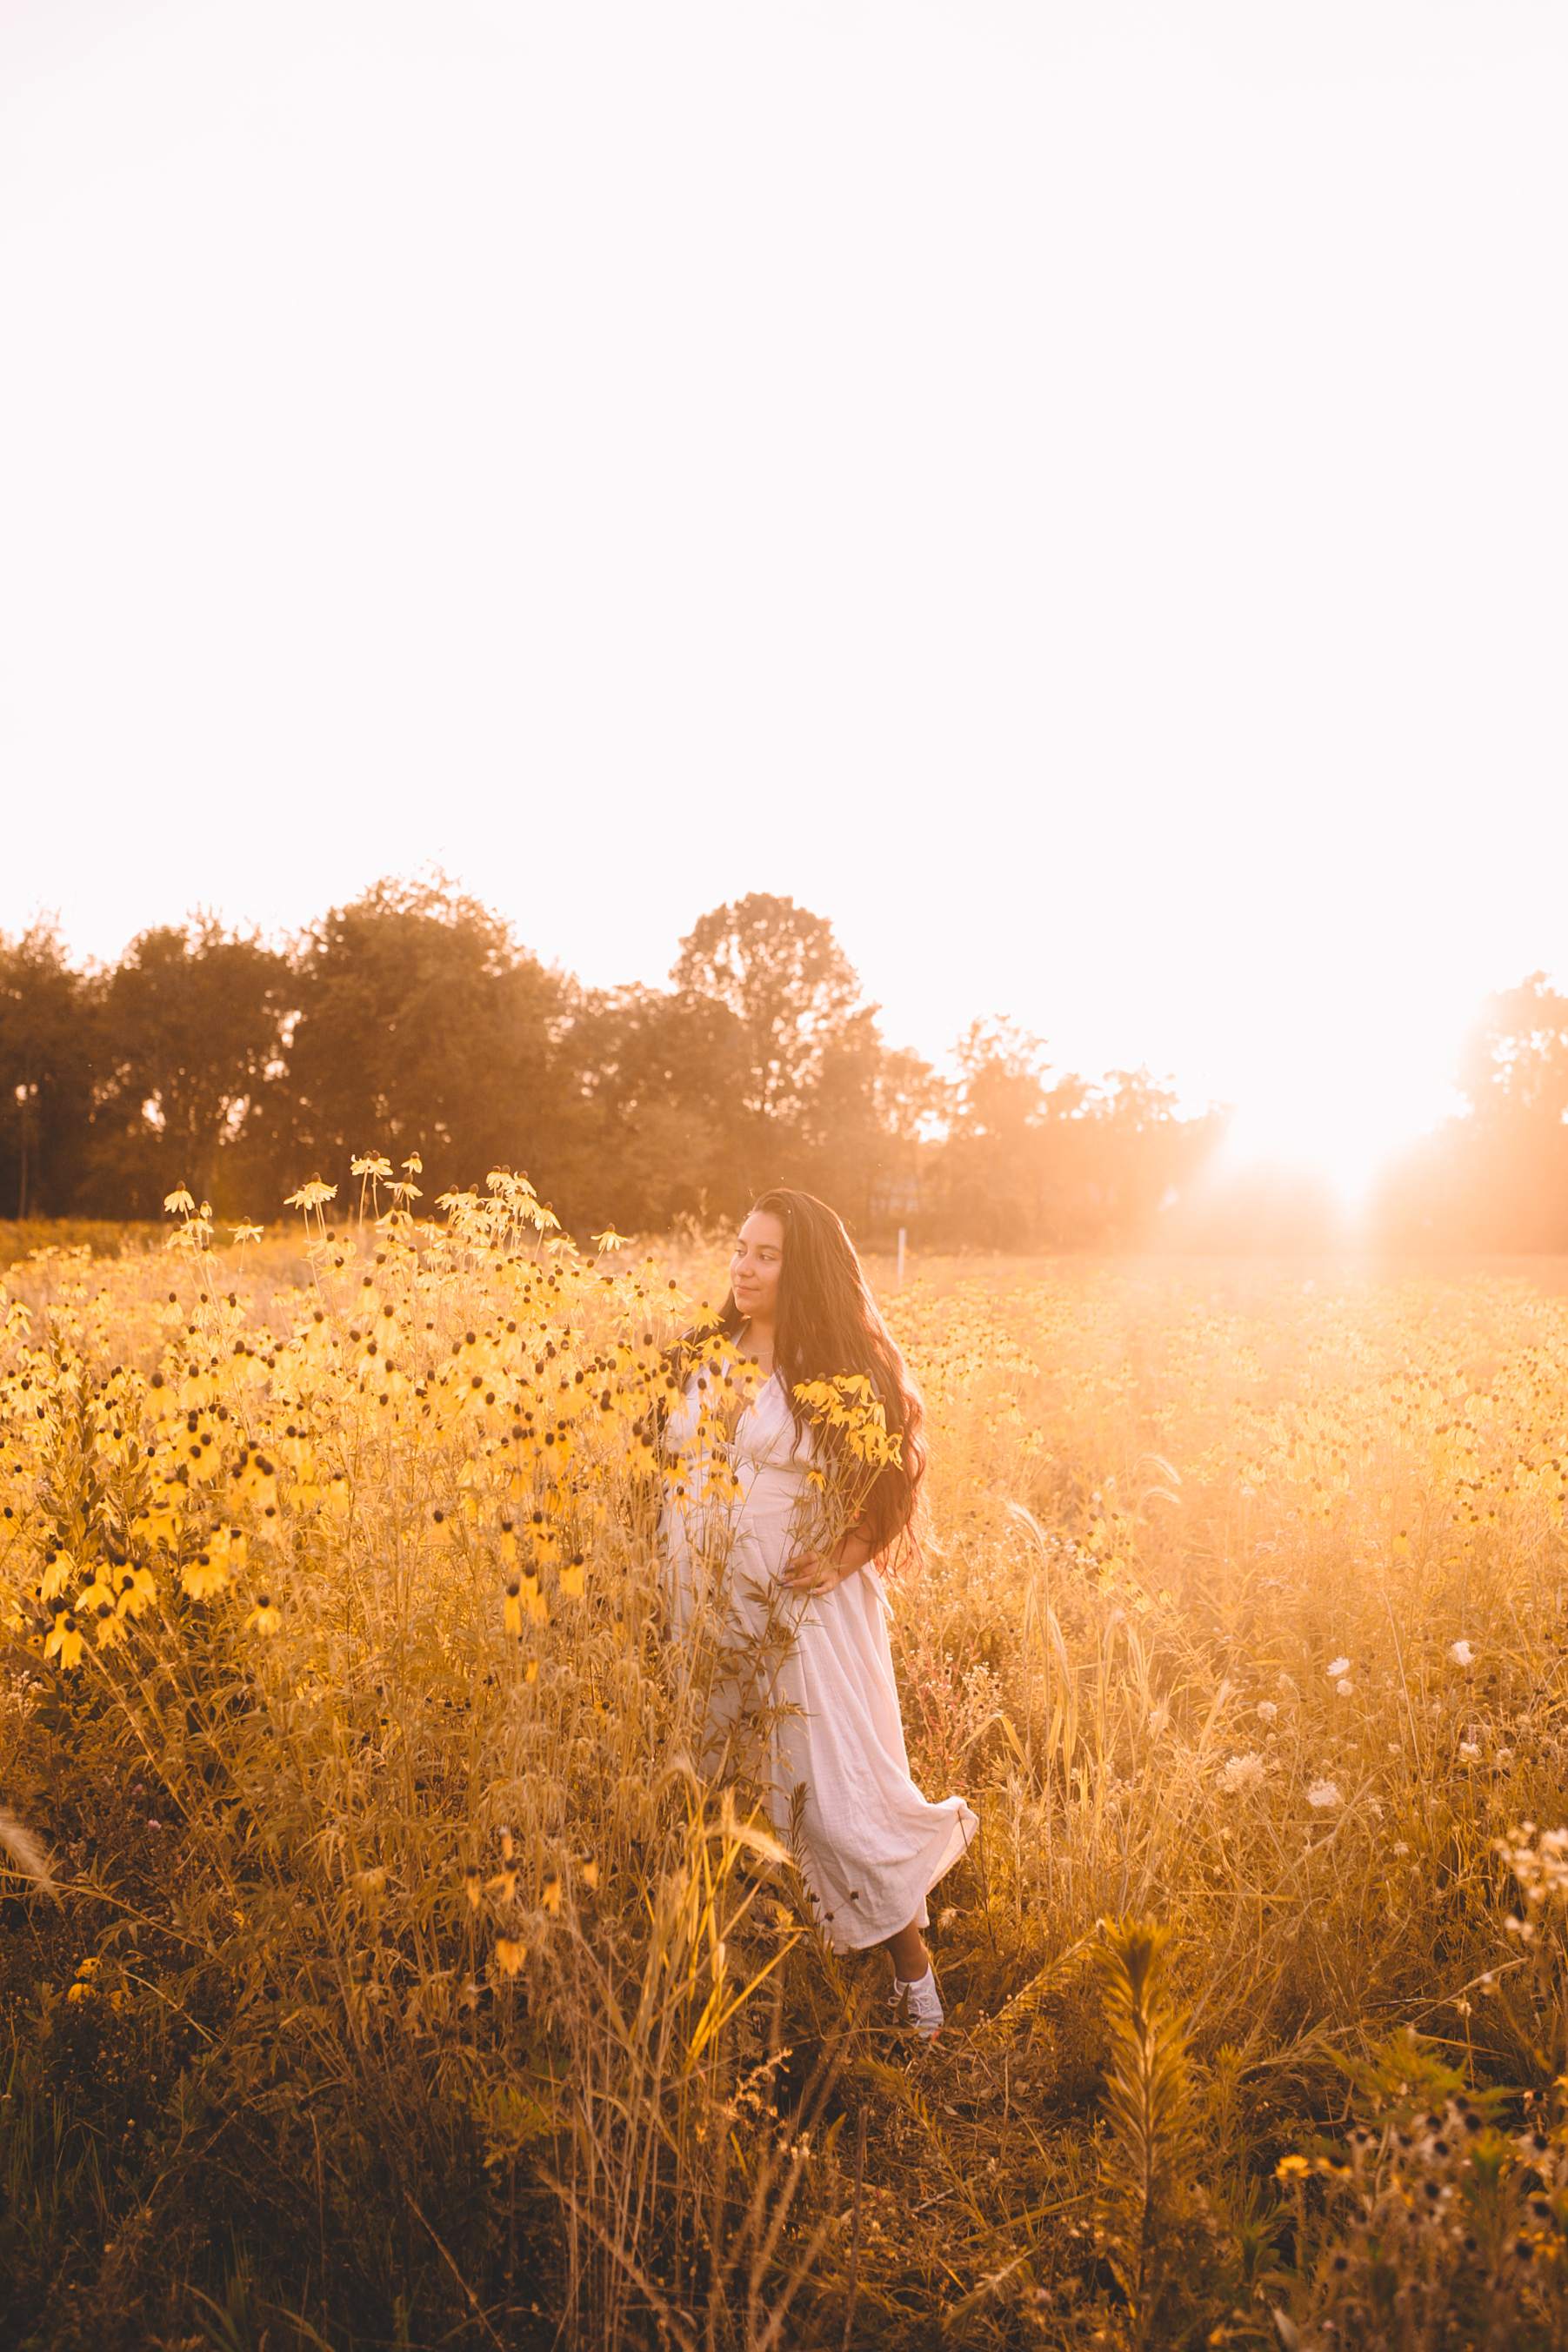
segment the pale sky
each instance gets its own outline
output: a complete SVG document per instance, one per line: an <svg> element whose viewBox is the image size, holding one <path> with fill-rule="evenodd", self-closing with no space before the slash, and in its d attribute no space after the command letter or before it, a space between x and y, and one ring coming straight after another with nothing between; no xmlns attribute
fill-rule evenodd
<svg viewBox="0 0 1568 2352"><path fill-rule="evenodd" d="M75 951L99 958L199 904L279 932L392 873L435 861L587 981L662 980L696 916L748 888L784 891L832 919L895 1042L938 1055L974 1015L1006 1013L1050 1038L1059 1067L1146 1064L1242 1108L1244 1139L1318 1160L1346 1181L1440 1109L1460 1034L1480 996L1542 967L1568 984L1568 5L1065 4L694 5L0 0L0 928L56 909Z"/></svg>

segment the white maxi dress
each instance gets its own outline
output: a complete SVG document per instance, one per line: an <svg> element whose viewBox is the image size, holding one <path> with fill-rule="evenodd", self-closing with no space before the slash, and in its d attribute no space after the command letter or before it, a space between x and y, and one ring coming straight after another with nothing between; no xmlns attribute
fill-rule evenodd
<svg viewBox="0 0 1568 2352"><path fill-rule="evenodd" d="M810 1431L798 1435L780 1377L774 1374L742 1414L728 1446L713 1445L698 1431L698 1374L669 1413L664 1438L666 1487L662 1526L667 1590L677 1636L687 1637L704 1599L742 1639L771 1617L787 1642L773 1647L768 1690L759 1695L773 1715L767 1774L774 1827L787 1836L795 1792L804 1785L798 1859L822 1925L836 1949L862 1949L882 1942L908 1924L928 1925L926 1893L963 1854L979 1827L976 1814L958 1795L928 1802L910 1778L888 1633L891 1614L879 1575L869 1565L824 1594L779 1594L776 1580L800 1549L816 1450ZM724 1454L733 1491L716 1498L711 1455Z"/></svg>

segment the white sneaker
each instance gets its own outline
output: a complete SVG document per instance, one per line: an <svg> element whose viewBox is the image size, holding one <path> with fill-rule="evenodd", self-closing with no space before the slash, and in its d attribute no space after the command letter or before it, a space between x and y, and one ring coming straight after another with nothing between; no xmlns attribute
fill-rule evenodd
<svg viewBox="0 0 1568 2352"><path fill-rule="evenodd" d="M894 1976L894 2005L901 2011L906 2000L909 2021L923 2039L930 2040L939 2032L945 2021L945 2014L936 1983L934 1970L929 1967L924 1976L909 1983Z"/></svg>

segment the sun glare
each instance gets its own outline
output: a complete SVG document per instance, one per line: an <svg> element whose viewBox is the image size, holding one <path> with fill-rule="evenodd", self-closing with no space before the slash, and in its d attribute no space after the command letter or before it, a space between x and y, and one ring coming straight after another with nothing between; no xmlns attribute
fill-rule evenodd
<svg viewBox="0 0 1568 2352"><path fill-rule="evenodd" d="M1220 1178L1262 1164L1326 1183L1340 1211L1352 1217L1366 1206L1381 1171L1456 1107L1454 1078L1466 1015L1447 1002L1415 1009L1363 988L1353 1002L1333 1007L1324 1003L1320 975L1313 974L1309 1001L1297 1008L1295 1020L1271 1019L1266 1034L1240 1041L1231 1058L1204 1074L1207 1097L1230 1107L1229 1126L1212 1173Z"/></svg>
<svg viewBox="0 0 1568 2352"><path fill-rule="evenodd" d="M1400 1075L1370 1064L1331 1071L1297 1065L1258 1073L1237 1104L1214 1172L1220 1176L1261 1163L1325 1181L1341 1211L1352 1215L1366 1206L1381 1171L1444 1114L1450 1092L1440 1068Z"/></svg>

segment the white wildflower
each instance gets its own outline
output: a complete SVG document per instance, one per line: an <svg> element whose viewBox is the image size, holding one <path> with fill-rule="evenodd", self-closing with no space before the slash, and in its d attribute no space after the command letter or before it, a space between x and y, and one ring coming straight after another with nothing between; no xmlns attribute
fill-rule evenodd
<svg viewBox="0 0 1568 2352"><path fill-rule="evenodd" d="M1475 1654L1467 1639L1458 1639L1449 1646L1448 1655L1455 1664L1463 1668L1469 1668L1475 1663Z"/></svg>
<svg viewBox="0 0 1568 2352"><path fill-rule="evenodd" d="M1257 1717L1266 1723L1272 1723L1278 1717L1278 1706L1273 1702L1265 1700L1259 1703L1256 1709Z"/></svg>
<svg viewBox="0 0 1568 2352"><path fill-rule="evenodd" d="M1406 1842L1398 1841L1394 1845L1392 1851L1396 1857L1407 1857L1411 1850Z"/></svg>
<svg viewBox="0 0 1568 2352"><path fill-rule="evenodd" d="M1354 1694L1354 1683L1349 1678L1341 1678L1336 1685L1336 1694L1343 1697L1347 1697Z"/></svg>
<svg viewBox="0 0 1568 2352"><path fill-rule="evenodd" d="M1336 1680L1348 1673L1351 1662L1347 1656L1340 1655L1326 1669L1327 1679Z"/></svg>
<svg viewBox="0 0 1568 2352"><path fill-rule="evenodd" d="M1343 1801L1336 1784L1331 1780L1320 1780L1311 1784L1306 1790L1307 1802L1315 1810L1323 1810L1338 1806Z"/></svg>
<svg viewBox="0 0 1568 2352"><path fill-rule="evenodd" d="M1478 1760L1481 1753L1479 1742L1466 1740L1459 1744L1458 1754L1461 1760L1470 1762Z"/></svg>
<svg viewBox="0 0 1568 2352"><path fill-rule="evenodd" d="M1264 1781L1266 1769L1263 1759L1254 1751L1242 1755L1232 1755L1223 1767L1218 1777L1220 1788L1227 1793L1238 1793L1260 1787Z"/></svg>

